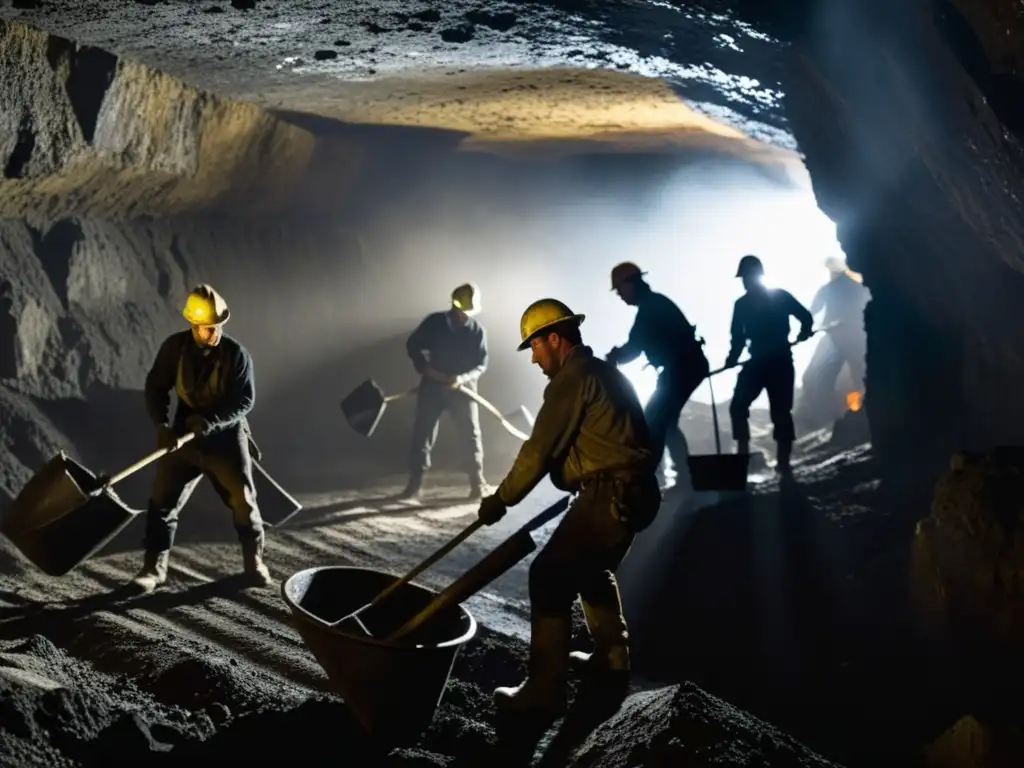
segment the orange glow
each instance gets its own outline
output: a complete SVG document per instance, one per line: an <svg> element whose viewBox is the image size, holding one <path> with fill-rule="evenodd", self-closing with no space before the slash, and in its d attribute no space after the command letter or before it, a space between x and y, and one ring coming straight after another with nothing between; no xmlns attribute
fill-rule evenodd
<svg viewBox="0 0 1024 768"><path fill-rule="evenodd" d="M860 410L862 406L862 394L858 391L852 391L847 393L846 398L847 406L849 410L855 412Z"/></svg>

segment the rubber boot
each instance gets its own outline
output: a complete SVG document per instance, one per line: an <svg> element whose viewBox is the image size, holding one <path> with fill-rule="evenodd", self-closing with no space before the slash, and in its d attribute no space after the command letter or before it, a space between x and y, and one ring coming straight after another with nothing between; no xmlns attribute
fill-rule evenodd
<svg viewBox="0 0 1024 768"><path fill-rule="evenodd" d="M409 478L406 486L403 491L399 494L398 499L404 501L416 502L420 501L423 477L422 473L412 473Z"/></svg>
<svg viewBox="0 0 1024 768"><path fill-rule="evenodd" d="M625 624L617 608L598 608L582 600L584 616L594 645L594 652L574 651L570 654L570 659L574 664L583 665L588 668L608 672L629 674L630 668L629 648L625 637L626 633Z"/></svg>
<svg viewBox="0 0 1024 768"><path fill-rule="evenodd" d="M149 594L166 582L169 562L169 550L158 552L147 551L144 556L144 563L141 569L132 582L142 594Z"/></svg>
<svg viewBox="0 0 1024 768"><path fill-rule="evenodd" d="M263 555L265 539L262 535L255 539L243 540L241 543L243 558L244 574L248 582L257 587L265 587L272 585L272 579L268 569L263 560Z"/></svg>
<svg viewBox="0 0 1024 768"><path fill-rule="evenodd" d="M494 492L494 488L487 483L481 475L475 475L471 477L470 487L469 500L480 500L486 496L490 495Z"/></svg>
<svg viewBox="0 0 1024 768"><path fill-rule="evenodd" d="M567 686L571 632L571 617L536 617L532 618L530 653L527 678L520 686L499 688L494 691L495 703L503 713L527 716L536 721L551 723L565 715L567 708Z"/></svg>
<svg viewBox="0 0 1024 768"><path fill-rule="evenodd" d="M779 441L777 444L777 454L776 469L777 473L784 475L790 475L792 471L791 465L792 441Z"/></svg>

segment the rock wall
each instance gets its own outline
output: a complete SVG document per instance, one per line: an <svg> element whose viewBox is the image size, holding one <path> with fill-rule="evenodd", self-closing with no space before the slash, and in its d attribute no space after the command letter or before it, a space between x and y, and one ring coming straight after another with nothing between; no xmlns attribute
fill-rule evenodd
<svg viewBox="0 0 1024 768"><path fill-rule="evenodd" d="M1024 442L1024 402L1019 396L1024 328L1017 320L1024 297L1024 146L1024 73L1020 40L1024 38L1024 17L1014 3L995 0L980 3L919 0L903 3L840 1L827 3L774 3L741 10L791 41L783 77L787 115L811 175L820 206L837 222L840 240L852 266L862 273L874 297L864 317L868 333L867 403L875 452L894 468L922 458L937 468L954 449Z"/></svg>
<svg viewBox="0 0 1024 768"><path fill-rule="evenodd" d="M324 200L324 190L348 183L365 155L357 141L336 136L317 139L309 131L277 119L256 105L219 98L144 65L13 22L0 22L0 216L51 222L68 216L131 219L148 215L171 216L213 210L236 215L268 215L296 205L315 210L334 206L336 200Z"/></svg>

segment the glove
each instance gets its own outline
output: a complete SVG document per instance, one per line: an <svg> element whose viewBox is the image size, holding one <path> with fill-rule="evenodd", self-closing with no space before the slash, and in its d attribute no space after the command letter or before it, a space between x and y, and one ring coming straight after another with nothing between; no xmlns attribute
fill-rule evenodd
<svg viewBox="0 0 1024 768"><path fill-rule="evenodd" d="M156 429L157 431L157 443L159 448L164 449L173 449L177 447L178 439L167 424L159 424Z"/></svg>
<svg viewBox="0 0 1024 768"><path fill-rule="evenodd" d="M605 361L613 365L618 365L618 358L621 350L617 347L613 347L605 356Z"/></svg>
<svg viewBox="0 0 1024 768"><path fill-rule="evenodd" d="M185 423L187 432L195 433L198 438L210 431L210 422L205 418L197 414L192 414L186 418Z"/></svg>
<svg viewBox="0 0 1024 768"><path fill-rule="evenodd" d="M802 328L797 337L796 341L797 343L805 341L809 339L813 335L813 331L809 328Z"/></svg>
<svg viewBox="0 0 1024 768"><path fill-rule="evenodd" d="M502 519L507 512L507 508L496 492L482 499L478 512L478 518L486 525L492 525Z"/></svg>

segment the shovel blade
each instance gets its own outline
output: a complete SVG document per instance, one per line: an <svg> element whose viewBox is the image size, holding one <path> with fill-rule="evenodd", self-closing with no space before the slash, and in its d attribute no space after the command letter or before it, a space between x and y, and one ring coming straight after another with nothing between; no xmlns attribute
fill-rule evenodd
<svg viewBox="0 0 1024 768"><path fill-rule="evenodd" d="M385 406L385 396L382 390L371 378L362 383L341 401L341 409L350 426L357 432L367 437L372 435L383 413Z"/></svg>
<svg viewBox="0 0 1024 768"><path fill-rule="evenodd" d="M121 532L140 512L128 507L110 490L94 493L99 486L99 480L84 467L63 454L58 454L23 489L4 518L0 529L25 557L46 574L53 576L63 576L100 550Z"/></svg>

